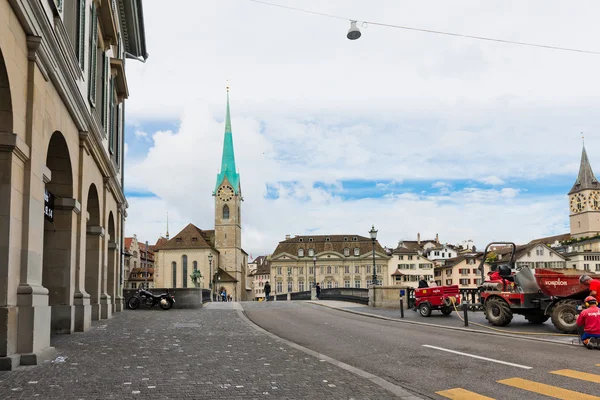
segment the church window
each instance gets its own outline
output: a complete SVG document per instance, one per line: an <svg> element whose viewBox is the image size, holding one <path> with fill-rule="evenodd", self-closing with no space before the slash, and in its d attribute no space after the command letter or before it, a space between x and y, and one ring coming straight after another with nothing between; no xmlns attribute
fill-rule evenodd
<svg viewBox="0 0 600 400"><path fill-rule="evenodd" d="M299 257L303 257L304 255L304 249L298 249L298 255Z"/></svg>
<svg viewBox="0 0 600 400"><path fill-rule="evenodd" d="M177 287L177 266L176 262L173 261L172 264L172 287L175 288Z"/></svg>
<svg viewBox="0 0 600 400"><path fill-rule="evenodd" d="M313 240L313 238L309 238L309 242L312 242Z"/></svg>
<svg viewBox="0 0 600 400"><path fill-rule="evenodd" d="M350 251L349 248L344 248L343 253L344 251L344 256L348 256L350 255Z"/></svg>
<svg viewBox="0 0 600 400"><path fill-rule="evenodd" d="M303 238L299 238L299 241L302 242L303 242Z"/></svg>
<svg viewBox="0 0 600 400"><path fill-rule="evenodd" d="M228 205L224 205L223 208L223 219L229 219L229 214L230 214Z"/></svg>
<svg viewBox="0 0 600 400"><path fill-rule="evenodd" d="M188 277L187 273L188 267L187 263L188 259L187 255L183 255L182 258L182 267L183 271L182 272L182 276L183 288L187 288L187 283Z"/></svg>
<svg viewBox="0 0 600 400"><path fill-rule="evenodd" d="M360 255L360 249L358 248L354 248L354 255L356 256Z"/></svg>
<svg viewBox="0 0 600 400"><path fill-rule="evenodd" d="M330 241L330 238L328 237L327 236L325 240L328 242Z"/></svg>
<svg viewBox="0 0 600 400"><path fill-rule="evenodd" d="M348 238L346 237L344 237L344 241L348 241Z"/></svg>
<svg viewBox="0 0 600 400"><path fill-rule="evenodd" d="M199 269L197 267L197 261L193 261L193 269L195 270Z"/></svg>
<svg viewBox="0 0 600 400"><path fill-rule="evenodd" d="M353 237L353 241L357 241L357 237Z"/></svg>
<svg viewBox="0 0 600 400"><path fill-rule="evenodd" d="M314 256L314 249L309 249L308 251L308 255L310 256Z"/></svg>

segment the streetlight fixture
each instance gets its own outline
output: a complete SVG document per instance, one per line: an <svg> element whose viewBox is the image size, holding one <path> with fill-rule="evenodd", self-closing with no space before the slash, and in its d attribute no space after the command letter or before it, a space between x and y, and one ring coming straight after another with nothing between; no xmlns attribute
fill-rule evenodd
<svg viewBox="0 0 600 400"><path fill-rule="evenodd" d="M211 293L211 301L213 301L213 284L214 278L212 274L212 263L213 257L212 253L209 253L208 257L209 263L209 269L210 273L209 276L211 279L209 282Z"/></svg>
<svg viewBox="0 0 600 400"><path fill-rule="evenodd" d="M357 22L358 21L351 21L351 26L347 34L347 38L350 40L355 40L361 37L361 33L358 27L356 26Z"/></svg>
<svg viewBox="0 0 600 400"><path fill-rule="evenodd" d="M372 240L372 244L373 252L372 250L373 260L373 278L372 276L373 283L372 283L374 286L377 285L377 274L375 260L375 244L377 236L377 229L376 231L373 224L372 228L369 232L370 236Z"/></svg>
<svg viewBox="0 0 600 400"><path fill-rule="evenodd" d="M315 256L313 256L313 268L314 278L313 287L316 287L316 263L317 257Z"/></svg>

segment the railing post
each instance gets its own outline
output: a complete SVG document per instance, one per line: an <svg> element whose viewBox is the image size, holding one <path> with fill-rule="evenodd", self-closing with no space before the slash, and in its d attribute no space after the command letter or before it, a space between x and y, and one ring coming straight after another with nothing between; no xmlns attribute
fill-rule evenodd
<svg viewBox="0 0 600 400"><path fill-rule="evenodd" d="M468 303L464 303L463 305L464 317L464 324L467 328L468 326Z"/></svg>

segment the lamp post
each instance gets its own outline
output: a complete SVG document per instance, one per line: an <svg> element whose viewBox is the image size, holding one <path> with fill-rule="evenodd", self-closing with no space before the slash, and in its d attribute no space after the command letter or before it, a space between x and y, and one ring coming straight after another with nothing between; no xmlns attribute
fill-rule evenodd
<svg viewBox="0 0 600 400"><path fill-rule="evenodd" d="M213 257L212 253L209 253L208 257L209 263L209 276L211 280L209 282L209 287L211 294L211 301L213 301L213 282L214 278L212 274L212 263Z"/></svg>
<svg viewBox="0 0 600 400"><path fill-rule="evenodd" d="M374 224L369 232L370 236L372 240L373 252L372 250L373 258L373 278L372 276L373 283L372 283L374 286L377 285L377 274L375 260L375 245L377 234L378 231L374 229Z"/></svg>
<svg viewBox="0 0 600 400"><path fill-rule="evenodd" d="M314 278L313 287L316 287L316 260L317 260L316 256L313 256L313 270Z"/></svg>

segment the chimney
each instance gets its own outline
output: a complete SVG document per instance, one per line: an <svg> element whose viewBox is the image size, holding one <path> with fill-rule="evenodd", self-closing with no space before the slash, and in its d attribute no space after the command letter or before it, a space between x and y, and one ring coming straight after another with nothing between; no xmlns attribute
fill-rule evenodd
<svg viewBox="0 0 600 400"><path fill-rule="evenodd" d="M436 243L440 244L439 243L439 237L437 233L436 234Z"/></svg>
<svg viewBox="0 0 600 400"><path fill-rule="evenodd" d="M417 236L417 242L420 246L421 241L420 243L420 233L418 233Z"/></svg>
<svg viewBox="0 0 600 400"><path fill-rule="evenodd" d="M285 239L288 240L290 239L290 235L288 234L286 234Z"/></svg>

